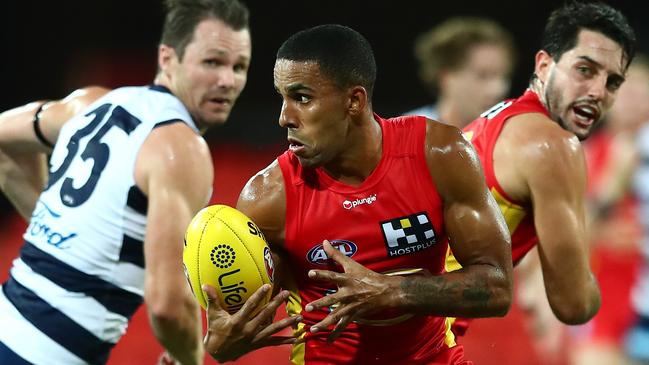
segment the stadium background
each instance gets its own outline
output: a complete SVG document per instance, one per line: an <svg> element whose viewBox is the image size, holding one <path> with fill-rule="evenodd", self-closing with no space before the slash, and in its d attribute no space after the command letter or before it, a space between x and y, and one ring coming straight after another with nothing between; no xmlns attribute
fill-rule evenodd
<svg viewBox="0 0 649 365"><path fill-rule="evenodd" d="M282 41L297 30L323 23L338 23L351 26L366 36L374 48L378 67L378 77L375 89L374 108L382 116L389 117L428 102L428 96L419 80L411 46L416 36L447 17L457 15L488 16L498 21L513 33L519 56L510 95L518 95L526 87L546 16L562 1L494 1L460 0L441 2L408 0L310 1L247 1L251 14L253 57L247 85L226 126L210 131L207 137L212 147L216 172L213 202L234 205L240 188L253 173L266 165L286 147L284 131L276 125L281 102L273 87L272 70L276 51ZM3 47L0 63L0 78L3 82L0 103L0 111L32 100L61 98L75 88L90 84L113 86L150 84L156 69L156 54L163 15L162 2L150 0L80 1L60 2L32 1L4 1L0 6L0 41ZM535 353L525 333L520 309L515 306L505 320L477 320L464 341L468 356L478 364L564 364L564 359L550 362ZM109 364L153 364L162 351L149 330L143 307L136 314L127 334L113 352ZM7 201L0 194L0 280L4 281L12 258L16 256L25 224L15 213ZM608 2L626 13L637 32L641 51L649 51L648 26L644 21L639 2L621 0ZM260 350L241 359L238 364L286 364L288 349Z"/></svg>

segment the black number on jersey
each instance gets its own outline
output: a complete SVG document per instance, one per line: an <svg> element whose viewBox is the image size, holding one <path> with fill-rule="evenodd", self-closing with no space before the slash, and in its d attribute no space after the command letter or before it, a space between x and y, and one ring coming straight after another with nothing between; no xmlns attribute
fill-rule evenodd
<svg viewBox="0 0 649 365"><path fill-rule="evenodd" d="M94 190L101 175L109 160L110 152L108 145L100 141L112 127L117 127L128 135L142 122L120 106L116 106L98 131L93 134L111 108L112 104L105 104L86 114L87 117L94 116L88 125L78 130L70 139L67 145L68 152L62 164L55 170L50 172L46 191L63 177L79 151L80 140L85 137L93 135L80 156L84 160L93 159L93 166L89 177L85 184L78 188L73 187L73 178L66 177L62 184L60 194L63 204L70 207L76 207L86 202Z"/></svg>

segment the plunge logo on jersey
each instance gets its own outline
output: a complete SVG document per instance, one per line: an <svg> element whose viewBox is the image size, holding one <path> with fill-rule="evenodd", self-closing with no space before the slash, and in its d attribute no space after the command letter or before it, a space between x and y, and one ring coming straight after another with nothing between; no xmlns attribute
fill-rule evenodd
<svg viewBox="0 0 649 365"><path fill-rule="evenodd" d="M429 248L437 242L437 238L432 224L426 212L420 212L408 216L396 218L381 222L380 225L388 253L390 257L405 255L413 253Z"/></svg>
<svg viewBox="0 0 649 365"><path fill-rule="evenodd" d="M343 201L343 208L349 210L363 204L371 205L372 203L376 202L377 198L377 194L373 194L361 199L356 199L352 201L348 200Z"/></svg>
<svg viewBox="0 0 649 365"><path fill-rule="evenodd" d="M306 257L307 261L313 264L320 265L335 265L336 263L334 260L329 258L324 250L323 245L320 243L310 249L307 253ZM346 240L330 240L331 245L342 253L348 257L352 257L356 253L358 249L356 244L350 241Z"/></svg>

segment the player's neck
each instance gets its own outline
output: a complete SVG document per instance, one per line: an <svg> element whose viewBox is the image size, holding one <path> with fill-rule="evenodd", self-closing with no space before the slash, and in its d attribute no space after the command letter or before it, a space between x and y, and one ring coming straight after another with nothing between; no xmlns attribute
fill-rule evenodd
<svg viewBox="0 0 649 365"><path fill-rule="evenodd" d="M548 111L550 110L545 96L545 89L544 84L541 80L536 77L534 77L530 83L529 88L532 91L538 96L539 100Z"/></svg>
<svg viewBox="0 0 649 365"><path fill-rule="evenodd" d="M170 83L167 77L161 72L159 72L154 79L153 83L156 85L160 85L166 87L166 88L171 90L170 87Z"/></svg>
<svg viewBox="0 0 649 365"><path fill-rule="evenodd" d="M360 127L350 131L348 138L350 142L344 152L340 154L338 158L323 166L323 170L333 178L343 183L354 186L360 185L369 177L379 164L382 157L383 143L383 135L380 122L370 115L368 120L362 123Z"/></svg>

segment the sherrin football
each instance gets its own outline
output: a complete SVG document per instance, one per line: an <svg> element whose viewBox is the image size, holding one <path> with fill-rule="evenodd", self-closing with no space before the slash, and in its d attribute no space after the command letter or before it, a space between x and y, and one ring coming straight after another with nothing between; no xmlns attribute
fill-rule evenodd
<svg viewBox="0 0 649 365"><path fill-rule="evenodd" d="M272 284L274 271L271 253L263 235L255 223L240 211L225 205L213 205L203 209L194 216L186 231L183 258L184 269L193 293L204 310L207 305L207 297L201 288L204 283L216 288L221 307L231 314L235 313L258 288L265 284ZM269 302L272 291L268 291L264 303Z"/></svg>

